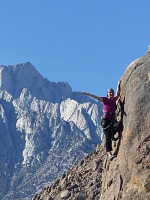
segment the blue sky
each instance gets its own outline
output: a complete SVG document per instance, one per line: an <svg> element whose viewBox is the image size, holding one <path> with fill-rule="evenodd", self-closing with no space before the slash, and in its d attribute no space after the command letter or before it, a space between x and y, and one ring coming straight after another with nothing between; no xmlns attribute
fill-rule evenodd
<svg viewBox="0 0 150 200"><path fill-rule="evenodd" d="M92 0L26 0L22 1L18 0L0 0L0 64L5 65L12 65L30 61L40 73L50 81L55 82L67 81L74 91L86 91L101 96L105 96L107 88L111 87L115 89L118 81L129 64L134 60L146 54L148 46L150 45L150 0L139 0L124 1L116 0L112 1Z"/></svg>

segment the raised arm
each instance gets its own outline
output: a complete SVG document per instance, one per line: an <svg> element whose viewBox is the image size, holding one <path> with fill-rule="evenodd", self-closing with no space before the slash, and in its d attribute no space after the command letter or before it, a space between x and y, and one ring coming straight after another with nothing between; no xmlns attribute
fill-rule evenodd
<svg viewBox="0 0 150 200"><path fill-rule="evenodd" d="M120 87L121 81L119 81L117 87L116 94L117 100L119 98L120 94Z"/></svg>
<svg viewBox="0 0 150 200"><path fill-rule="evenodd" d="M84 94L98 100L103 102L103 97L99 97L95 95L91 94L87 92L82 92L82 94Z"/></svg>

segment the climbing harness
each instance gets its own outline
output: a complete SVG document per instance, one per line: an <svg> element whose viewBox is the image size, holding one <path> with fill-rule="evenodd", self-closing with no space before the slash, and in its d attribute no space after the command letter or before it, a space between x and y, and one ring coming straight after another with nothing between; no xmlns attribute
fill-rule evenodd
<svg viewBox="0 0 150 200"><path fill-rule="evenodd" d="M115 112L109 112L110 108L111 110L112 105L110 105L107 112L104 112L102 117L101 118L101 125L103 129L104 130L108 129L113 123L116 117ZM116 98L114 98L113 101L114 103L116 100ZM106 117L109 116L109 118Z"/></svg>
<svg viewBox="0 0 150 200"><path fill-rule="evenodd" d="M101 118L101 125L103 129L104 130L108 129L113 123L114 119L113 118L109 119L105 118Z"/></svg>

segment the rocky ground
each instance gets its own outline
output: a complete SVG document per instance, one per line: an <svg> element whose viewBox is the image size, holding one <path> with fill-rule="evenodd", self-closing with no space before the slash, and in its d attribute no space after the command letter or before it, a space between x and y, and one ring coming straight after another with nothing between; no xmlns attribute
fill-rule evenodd
<svg viewBox="0 0 150 200"><path fill-rule="evenodd" d="M102 146L98 146L93 153L92 153L87 156L77 165L72 169L69 170L67 174L65 174L52 185L45 188L44 189L44 193L43 191L35 196L33 199L43 199L47 200L54 199L66 199L70 200L81 199L96 199L98 200L100 197L100 191L99 189L101 185L102 171L103 161L105 154L105 152Z"/></svg>

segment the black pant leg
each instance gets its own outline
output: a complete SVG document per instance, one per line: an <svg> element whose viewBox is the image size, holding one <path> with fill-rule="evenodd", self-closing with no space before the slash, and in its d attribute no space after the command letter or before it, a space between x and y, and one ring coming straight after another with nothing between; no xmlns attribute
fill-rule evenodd
<svg viewBox="0 0 150 200"><path fill-rule="evenodd" d="M103 130L106 140L105 147L106 145L106 152L112 151L112 139L111 141L112 137L112 126L108 127L110 128L104 129Z"/></svg>

